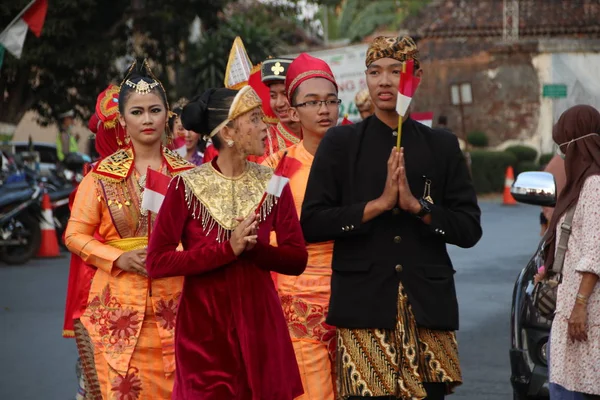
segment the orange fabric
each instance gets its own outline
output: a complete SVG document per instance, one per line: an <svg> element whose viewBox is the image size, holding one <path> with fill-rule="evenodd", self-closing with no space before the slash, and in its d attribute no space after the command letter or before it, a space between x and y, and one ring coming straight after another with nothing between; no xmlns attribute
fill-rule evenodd
<svg viewBox="0 0 600 400"><path fill-rule="evenodd" d="M305 272L299 276L291 276L272 274L282 305L294 347L305 391L304 395L298 398L302 400L327 400L335 398L334 375L335 339L335 328L325 323L330 296L331 265L333 253L333 242L307 244L308 262ZM290 186L299 217L311 166L314 158L306 149L301 142L287 149L287 156L300 162L303 166L290 177ZM283 150L264 161L263 164L275 168L283 154ZM272 235L272 244L276 245L276 238Z"/></svg>
<svg viewBox="0 0 600 400"><path fill-rule="evenodd" d="M183 277L155 279L151 281L146 277L121 270L113 265L114 261L126 251L147 246L147 217L142 216L140 210L141 198L138 177L134 172L121 181L100 178L92 172L84 178L79 187L66 233L66 244L70 251L79 256L87 263L98 268L91 285L87 306L81 320L88 332L95 348L99 380L106 398L113 398L115 391L128 387L141 387L141 397L130 397L138 399L169 399L173 384L173 373L175 369L174 334L177 307L183 284ZM131 379L141 379L141 386L129 384ZM115 389L117 381L122 383L121 389ZM104 243L94 238L95 231ZM168 173L165 167L161 173Z"/></svg>

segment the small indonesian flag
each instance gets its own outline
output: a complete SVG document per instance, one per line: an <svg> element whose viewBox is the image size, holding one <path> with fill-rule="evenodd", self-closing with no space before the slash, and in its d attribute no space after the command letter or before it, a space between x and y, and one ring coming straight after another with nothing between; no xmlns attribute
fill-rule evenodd
<svg viewBox="0 0 600 400"><path fill-rule="evenodd" d="M0 35L0 44L14 56L20 59L23 49L24 43L28 29L30 30L39 38L45 21L48 5L47 0L32 0L21 12L10 25L5 28Z"/></svg>
<svg viewBox="0 0 600 400"><path fill-rule="evenodd" d="M353 124L351 120L349 120L348 115L349 114L345 114L343 120L341 121L341 125L348 125Z"/></svg>
<svg viewBox="0 0 600 400"><path fill-rule="evenodd" d="M283 190L288 183L291 176L303 166L298 160L287 158L287 151L285 151L278 163L271 178L268 183L266 190L255 212L259 214L263 204L268 195L271 195L278 198L281 196Z"/></svg>
<svg viewBox="0 0 600 400"><path fill-rule="evenodd" d="M430 128L432 128L433 122L433 112L423 112L419 113L411 113L410 117L414 120Z"/></svg>
<svg viewBox="0 0 600 400"><path fill-rule="evenodd" d="M167 192L171 179L172 178L161 173L148 168L146 176L145 190L144 190L142 202L142 208L155 213L158 213Z"/></svg>
<svg viewBox="0 0 600 400"><path fill-rule="evenodd" d="M405 116L413 96L420 82L420 78L414 76L414 60L410 59L403 64L403 70L400 76L399 89L397 99L396 112L403 117Z"/></svg>

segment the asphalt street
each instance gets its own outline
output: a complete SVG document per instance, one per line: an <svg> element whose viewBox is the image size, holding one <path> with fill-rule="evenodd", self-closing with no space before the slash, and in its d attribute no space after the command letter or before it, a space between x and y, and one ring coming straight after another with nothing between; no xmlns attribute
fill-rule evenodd
<svg viewBox="0 0 600 400"><path fill-rule="evenodd" d="M461 326L458 336L464 383L450 399L463 400L512 400L512 391L509 381L510 370L508 357L510 304L514 280L533 252L539 239L538 208L524 205L506 207L492 202L482 202L484 237L474 249L449 248L456 271L455 275L460 305ZM0 265L0 400L72 400L77 387L75 371L76 351L74 340L61 338L69 259L65 256L58 259L34 260L23 266Z"/></svg>

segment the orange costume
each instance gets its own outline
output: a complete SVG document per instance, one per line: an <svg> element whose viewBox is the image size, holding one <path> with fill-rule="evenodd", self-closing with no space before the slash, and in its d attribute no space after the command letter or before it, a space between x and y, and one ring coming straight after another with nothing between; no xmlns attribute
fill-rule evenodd
<svg viewBox="0 0 600 400"><path fill-rule="evenodd" d="M174 352L174 323L183 279L178 277L152 280L140 275L124 271L114 266L114 262L125 252L146 247L148 242L148 231L147 210L140 209L145 177L140 177L134 169L134 149L130 147L118 151L99 162L83 180L79 186L66 234L66 243L69 250L97 269L92 282L86 307L81 319L94 345L94 360L102 398L119 400L132 399L171 399L175 365ZM162 148L163 164L160 172L173 176L194 167L168 149Z"/></svg>
<svg viewBox="0 0 600 400"><path fill-rule="evenodd" d="M325 319L327 314L330 294L331 266L333 250L333 242L307 244L308 262L305 272L299 276L290 276L273 273L272 276L281 300L300 371L305 394L297 399L307 400L311 399L328 400L335 398L335 377L333 365L335 353L335 327L326 324ZM287 175L299 217L312 162L314 157L305 148L302 141L287 149L287 162L294 171ZM263 164L275 168L284 151L280 152L265 160Z"/></svg>

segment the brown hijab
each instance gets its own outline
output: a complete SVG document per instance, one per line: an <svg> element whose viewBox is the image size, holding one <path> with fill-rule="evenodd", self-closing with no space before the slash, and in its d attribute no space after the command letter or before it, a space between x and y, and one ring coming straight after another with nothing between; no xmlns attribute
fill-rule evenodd
<svg viewBox="0 0 600 400"><path fill-rule="evenodd" d="M565 153L565 161L566 183L559 197L548 229L549 233L547 241L545 263L547 271L554 262L556 239L556 228L559 220L563 214L577 202L585 180L591 175L600 175L600 136L596 135L582 137L591 133L600 133L600 112L590 105L578 105L567 110L560 117L553 130L553 140L560 146L560 150ZM578 138L582 139L566 144L566 143Z"/></svg>

